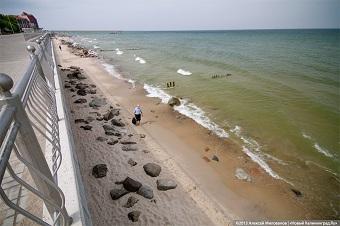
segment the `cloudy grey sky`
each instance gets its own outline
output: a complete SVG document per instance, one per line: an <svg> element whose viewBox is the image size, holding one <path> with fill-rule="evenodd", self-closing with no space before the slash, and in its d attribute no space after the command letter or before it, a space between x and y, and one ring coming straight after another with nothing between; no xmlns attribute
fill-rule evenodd
<svg viewBox="0 0 340 226"><path fill-rule="evenodd" d="M194 30L217 29L270 29L293 28L340 28L340 0L0 0L0 13L13 14L19 14L24 10L36 16L41 27L52 30Z"/></svg>

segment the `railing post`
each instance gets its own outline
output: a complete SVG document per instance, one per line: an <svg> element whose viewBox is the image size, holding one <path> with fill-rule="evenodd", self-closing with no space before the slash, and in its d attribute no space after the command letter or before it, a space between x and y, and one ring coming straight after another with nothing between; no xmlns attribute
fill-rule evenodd
<svg viewBox="0 0 340 226"><path fill-rule="evenodd" d="M3 99L7 97L10 97L11 95L10 89L12 88L14 84L12 79L7 75L2 73L0 73L0 99Z"/></svg>
<svg viewBox="0 0 340 226"><path fill-rule="evenodd" d="M15 143L22 157L32 164L33 167L41 172L46 177L50 180L54 182L53 177L47 163L44 155L38 141L27 114L18 95L12 95L10 91L13 86L13 80L6 74L0 73L0 99L1 105L6 104L12 106L16 108L15 113L15 121L19 123L20 126ZM35 184L37 189L49 198L53 200L61 207L61 198L57 190L49 185L33 172L31 170L30 173ZM68 214L64 207L62 213L66 218L66 225L70 225L71 219ZM46 206L52 218L55 213L55 209L46 203Z"/></svg>
<svg viewBox="0 0 340 226"><path fill-rule="evenodd" d="M36 63L36 65L38 72L46 82L46 77L43 71L41 64L39 60L39 57L35 54L36 48L34 46L28 45L26 48L29 53L32 60L35 58L36 58L37 65ZM37 42L39 45L40 43L41 42L38 40L35 41L39 41L39 43Z"/></svg>

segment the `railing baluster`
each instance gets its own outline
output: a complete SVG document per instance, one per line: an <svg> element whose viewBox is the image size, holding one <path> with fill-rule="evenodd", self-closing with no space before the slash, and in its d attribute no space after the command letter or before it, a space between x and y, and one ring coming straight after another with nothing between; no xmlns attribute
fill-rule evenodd
<svg viewBox="0 0 340 226"><path fill-rule="evenodd" d="M60 141L57 109L56 104L54 80L54 64L50 49L52 48L49 36L45 35L36 41L39 47L39 52L37 56L34 46L27 47L31 57L31 62L27 71L15 87L13 94L10 91L13 86L13 81L8 75L0 73L0 155L0 185L6 169L15 181L16 181L38 197L43 199L53 221L52 225L58 225L69 226L72 221L65 208L65 198L62 191L57 185L57 172L61 165L62 158ZM12 149L13 149L17 157L27 168L36 186L36 189L16 175L8 160ZM18 205L11 202L2 188L0 187L0 195L6 204L11 208L28 218L42 225L50 225L38 217L32 214ZM37 138L33 128L52 144L51 149L52 158L50 170Z"/></svg>

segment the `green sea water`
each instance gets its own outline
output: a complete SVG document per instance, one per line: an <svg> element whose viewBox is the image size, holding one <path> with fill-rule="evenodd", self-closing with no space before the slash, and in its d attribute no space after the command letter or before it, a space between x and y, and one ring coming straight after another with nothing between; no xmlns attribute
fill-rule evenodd
<svg viewBox="0 0 340 226"><path fill-rule="evenodd" d="M147 91L164 98L164 93L185 98L186 107L178 110L194 118L199 123L204 124L221 135L226 134L241 146L246 153L272 176L287 181L305 194L304 199L321 210L324 218L340 218L340 89L339 65L340 61L340 30L254 30L250 31L212 31L126 32L111 33L107 31L99 32L68 32L75 42L94 50L105 59L106 64L113 65L113 74L122 76L153 88ZM175 81L176 87L168 90L165 84L170 81ZM221 78L211 78L218 74Z"/></svg>

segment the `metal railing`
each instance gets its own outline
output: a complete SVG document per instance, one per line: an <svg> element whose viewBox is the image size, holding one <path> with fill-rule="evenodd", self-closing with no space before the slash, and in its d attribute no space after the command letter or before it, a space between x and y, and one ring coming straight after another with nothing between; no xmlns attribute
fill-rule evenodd
<svg viewBox="0 0 340 226"><path fill-rule="evenodd" d="M52 52L52 45L50 37L48 32L35 41L38 45L37 52L34 46L27 47L31 60L27 71L13 89L13 81L8 75L0 73L0 182L1 186L6 170L14 180L36 196L43 200L53 222L49 224L40 217L32 213L18 204L13 202L7 195L2 186L0 188L0 195L6 205L33 221L41 225L60 225L67 226L72 223L72 218L70 218L65 208L65 198L63 193L58 186L58 177L57 173L61 164L62 158L59 135L58 117L56 104L54 80L54 66ZM19 177L15 172L9 160L11 155L15 155L17 159L25 165L34 183L30 183ZM46 148L38 142L38 137L43 137L51 146L51 152L52 159L46 159L42 149Z"/></svg>

